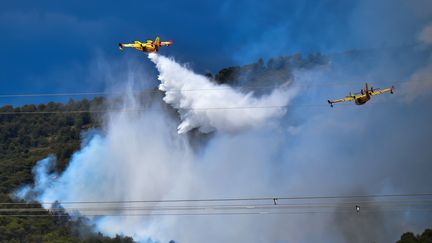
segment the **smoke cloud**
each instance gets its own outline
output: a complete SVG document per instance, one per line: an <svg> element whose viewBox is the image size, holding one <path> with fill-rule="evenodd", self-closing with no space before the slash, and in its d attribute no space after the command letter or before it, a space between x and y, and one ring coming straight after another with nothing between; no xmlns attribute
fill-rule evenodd
<svg viewBox="0 0 432 243"><path fill-rule="evenodd" d="M34 186L27 185L21 188L16 192L16 197L28 200L33 200L35 199L40 200L39 196L46 190L46 188L50 187L52 182L58 175L54 172L55 164L52 162L56 159L51 156L41 160L40 160L32 170L34 177L35 182Z"/></svg>
<svg viewBox="0 0 432 243"><path fill-rule="evenodd" d="M271 191L271 170L266 169L273 156L278 150L281 142L276 135L279 131L276 121L285 115L284 109L199 111L186 109L192 108L246 106L286 105L294 96L295 91L286 86L273 91L270 95L257 98L251 93L243 94L225 85L216 85L168 58L159 56L150 56L161 71L161 89L165 91L164 101L180 111L181 124L177 130L177 119L171 117L157 98L150 103L144 102L133 92L133 83L147 82L128 68L129 75L118 74L122 77L128 77L130 85L125 88L122 97L123 112L109 113L105 116L105 126L101 131L87 134L82 145L82 149L73 155L66 170L59 177L51 175L50 170L56 158L50 157L39 162L35 169L35 185L31 187L27 186L19 190L16 195L21 198L37 200L42 202L93 201L158 200L178 198L185 199L268 195ZM172 239L182 242L220 242L228 238L234 241L254 241L257 236L248 232L256 232L263 226L253 216L236 217L231 215L229 225L225 222L228 216L215 216L211 218L193 216L153 217L131 217L105 216L91 218L99 230L111 236L120 233L132 236L142 242L154 240L166 242ZM177 133L184 133L193 128L206 132L215 131L215 134L203 152L196 154L191 147L190 137ZM183 89L199 90L212 89L221 89L216 92L178 92ZM142 109L143 106L149 108L139 113L134 113L129 110ZM273 237L270 230L259 238ZM271 225L278 222L277 218L270 218ZM89 212L69 211L72 214ZM226 232L216 236L214 232ZM275 126L266 126L273 121ZM121 208L116 213L124 213ZM51 205L44 205L48 209Z"/></svg>
<svg viewBox="0 0 432 243"><path fill-rule="evenodd" d="M289 81L278 89L273 90L270 94L255 98L253 92L245 94L235 90L227 85L218 85L212 82L205 76L196 74L167 57L154 54L150 54L149 57L155 64L160 73L158 78L161 82L159 89L165 92L165 96L163 100L174 108L178 110L182 121L178 128L180 134L185 133L194 128L198 128L200 132L206 133L214 131L229 132L234 132L253 127L261 126L274 119L282 117L285 113L285 107L294 97L297 92L293 89L288 88ZM245 107L248 109L236 109L240 107Z"/></svg>
<svg viewBox="0 0 432 243"><path fill-rule="evenodd" d="M426 61L419 67L417 69L414 73L410 75L409 81L405 83L401 86L402 93L406 102L412 102L413 100L426 97L432 93L432 54L430 53L432 41L432 23L424 27L419 36L418 39L421 43L425 44L427 46L421 47L423 51L427 57Z"/></svg>
<svg viewBox="0 0 432 243"><path fill-rule="evenodd" d="M426 44L432 44L432 24L430 24L425 27L424 28L421 32L418 37L419 41L420 41Z"/></svg>
<svg viewBox="0 0 432 243"><path fill-rule="evenodd" d="M411 102L415 99L420 98L424 98L432 93L432 62L426 66L421 68L413 74L410 80L402 85L402 92L407 102Z"/></svg>

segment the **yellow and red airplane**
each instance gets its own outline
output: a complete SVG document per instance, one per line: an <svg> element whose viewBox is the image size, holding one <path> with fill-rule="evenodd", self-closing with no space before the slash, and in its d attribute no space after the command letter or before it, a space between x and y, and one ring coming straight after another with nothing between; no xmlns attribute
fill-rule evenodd
<svg viewBox="0 0 432 243"><path fill-rule="evenodd" d="M125 48L134 48L139 51L151 53L156 52L158 52L160 46L168 46L174 43L173 42L172 40L164 42L160 41L160 39L161 38L157 37L156 38L153 42L152 40L148 40L144 43L139 42L141 41L136 41L132 44L125 44L119 43L119 49L122 50Z"/></svg>
<svg viewBox="0 0 432 243"><path fill-rule="evenodd" d="M350 101L354 100L356 105L362 105L364 104L371 99L372 96L377 95L384 93L389 92L393 95L395 87L393 86L389 88L383 89L376 88L375 90L372 86L369 90L367 82L365 85L365 89L362 89L360 93L350 93L350 95L345 97L345 98L334 100L328 100L328 102L332 108L334 103L337 103L346 101Z"/></svg>

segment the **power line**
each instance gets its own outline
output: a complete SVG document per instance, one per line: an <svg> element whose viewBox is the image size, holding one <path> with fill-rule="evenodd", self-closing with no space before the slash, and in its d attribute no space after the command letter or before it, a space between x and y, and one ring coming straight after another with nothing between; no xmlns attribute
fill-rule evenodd
<svg viewBox="0 0 432 243"><path fill-rule="evenodd" d="M362 213L390 211L432 211L432 193L407 193L403 194L379 194L345 195L303 196L275 197L208 198L196 199L141 200L97 201L77 201L53 202L60 206L46 210L42 208L34 208L40 205L52 205L52 202L29 203L18 202L14 203L0 203L0 206L8 206L0 208L0 217L67 217L75 215L91 217L104 216L121 216L125 217L144 216L180 216L221 215L268 215L299 214L338 213L344 212L352 214L354 205L361 205ZM45 214L34 214L36 213L47 213ZM89 205L96 205L90 208Z"/></svg>
<svg viewBox="0 0 432 243"><path fill-rule="evenodd" d="M405 198L409 197L413 198L426 197L432 197L432 193L408 193L404 194L375 194L353 195L340 195L312 196L299 196L271 197L254 197L232 198L213 198L191 199L178 199L156 200L129 200L107 201L72 201L58 202L62 204L97 204L130 203L177 203L200 202L235 202L258 201L269 201L273 202L274 199L281 200L306 200L329 199L354 199L377 198ZM39 205L52 204L57 202L50 202L27 203L23 202L8 203L2 202L0 205L30 205L34 204Z"/></svg>
<svg viewBox="0 0 432 243"><path fill-rule="evenodd" d="M60 214L0 214L0 217L69 217L78 216L95 217L112 216L125 217L162 216L213 216L217 215L221 216L226 215L273 215L302 214L331 214L338 213L349 214L353 214L353 210L338 210L334 211L326 210L327 211L319 210L313 211L269 211L247 212L215 212L193 213L132 213L124 214L120 213L114 214L80 214L78 215ZM419 211L420 212L432 212L432 208L426 208L422 209L382 209L362 210L360 214L364 214L380 212L402 212L404 213L408 211L413 212Z"/></svg>
<svg viewBox="0 0 432 243"><path fill-rule="evenodd" d="M214 88L180 89L175 89L164 91L158 90L157 87L145 89L138 91L131 91L135 94L146 93L173 92L203 92L214 91L237 90L243 90L241 89L250 90L269 89L280 88L282 85L250 85L248 86L231 86ZM94 92L71 92L49 93L33 93L11 94L0 94L0 98L8 98L31 97L46 97L67 96L71 97L76 96L89 96L98 95L103 96L124 94L124 92L116 92L96 91ZM363 83L363 82L358 81L356 82L332 83L324 83L320 84L314 83L308 83L300 84L294 83L289 85L288 87L297 87L332 86L344 86ZM406 82L408 81L398 81L394 82L388 81L382 81L378 83L381 84L385 83L392 84L397 84Z"/></svg>
<svg viewBox="0 0 432 243"><path fill-rule="evenodd" d="M214 205L180 206L173 206L169 207L165 206L155 206L151 207L135 206L132 207L128 206L115 206L107 207L103 206L93 207L72 207L50 208L49 212L79 211L80 213L89 212L93 212L130 211L134 212L141 211L157 211L161 212L184 211L232 211L239 210L246 211L269 210L278 210L282 209L286 210L311 209L329 209L336 208L340 209L345 208L352 208L356 205L362 205L362 209L367 209L380 207L391 208L415 207L416 208L432 208L432 201L426 202L417 201L419 202L401 203L387 203L377 202L366 204L356 202L348 204L334 202L331 204L317 204L313 205L305 203L306 204L268 204L264 205L260 204L256 205ZM24 208L0 208L0 213L17 212L46 212L46 209L42 208Z"/></svg>
<svg viewBox="0 0 432 243"><path fill-rule="evenodd" d="M71 114L78 113L102 113L125 112L141 112L151 110L161 110L163 109L151 108L144 109L117 109L95 110L80 110L58 111L9 111L1 112L0 110L0 115L12 115L21 114L25 115L30 114L64 114L73 113ZM291 105L274 105L272 106L255 106L233 107L214 107L192 108L174 108L181 110L190 110L194 111L205 110L228 110L251 109L281 109L289 107ZM299 105L297 106L314 107L318 107L329 106L322 104L305 104L303 105Z"/></svg>
<svg viewBox="0 0 432 243"><path fill-rule="evenodd" d="M152 108L148 108L144 109L117 109L95 110L80 110L58 111L9 111L1 112L0 110L0 115L27 115L48 114L70 114L93 113L107 113L124 112L128 113L133 112L142 112L152 110L162 110L164 109ZM275 105L271 106L255 106L233 107L214 107L192 108L174 108L180 110L192 111L219 110L231 110L254 109L282 109L287 108L294 105ZM295 106L308 107L327 107L330 105L320 104L302 104Z"/></svg>
<svg viewBox="0 0 432 243"><path fill-rule="evenodd" d="M33 93L13 94L0 94L0 98L6 98L25 97L46 97L65 96L79 96L96 95L100 95L104 96L106 95L121 94L121 92L105 92L99 91L97 92L79 92L59 93Z"/></svg>
<svg viewBox="0 0 432 243"><path fill-rule="evenodd" d="M165 109L154 107L148 107L150 108L132 109L115 109L93 110L76 110L54 111L3 111L5 112L0 111L0 115L26 115L49 114L71 114L94 113L98 114L107 113L122 113L120 112L128 113L132 113L148 111L157 110L163 111ZM213 107L191 108L185 108L173 107L177 110L190 111L203 111L210 110L215 111L236 110L259 109L285 109L291 107L314 108L329 107L328 104L295 104L282 105L255 106L224 107ZM372 101L376 105L387 105L394 104L394 102L380 102ZM336 106L352 106L352 103L341 103Z"/></svg>

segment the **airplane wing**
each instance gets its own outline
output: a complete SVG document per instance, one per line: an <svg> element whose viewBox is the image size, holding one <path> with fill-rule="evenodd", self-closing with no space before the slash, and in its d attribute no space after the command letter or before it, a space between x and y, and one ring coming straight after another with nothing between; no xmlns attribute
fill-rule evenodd
<svg viewBox="0 0 432 243"><path fill-rule="evenodd" d="M354 97L352 96L346 96L345 98L333 100L328 100L328 102L333 108L333 104L336 103L348 101L350 101L354 100Z"/></svg>
<svg viewBox="0 0 432 243"><path fill-rule="evenodd" d="M394 87L393 85L392 87L384 89L373 89L373 91L371 91L370 95L372 96L377 95L388 92L393 93Z"/></svg>
<svg viewBox="0 0 432 243"><path fill-rule="evenodd" d="M161 46L168 46L174 43L173 42L172 40L169 41L165 41L160 43Z"/></svg>

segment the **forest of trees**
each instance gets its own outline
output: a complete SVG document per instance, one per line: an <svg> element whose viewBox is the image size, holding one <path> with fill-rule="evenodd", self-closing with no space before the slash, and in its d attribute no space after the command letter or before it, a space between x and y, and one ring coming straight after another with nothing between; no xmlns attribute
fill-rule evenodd
<svg viewBox="0 0 432 243"><path fill-rule="evenodd" d="M414 235L414 234L410 232L404 233L401 237L401 239L396 243L432 243L432 229L427 229L420 235Z"/></svg>
<svg viewBox="0 0 432 243"><path fill-rule="evenodd" d="M249 85L265 82L267 84L279 84L288 80L292 77L294 70L310 69L319 66L324 65L328 63L328 59L319 53L314 54L310 54L305 57L300 54L296 54L289 56L280 56L275 58L271 58L265 63L263 59L259 59L257 62L242 66L235 66L221 69L216 75L208 74L206 75L213 78L217 83L228 83L232 85L238 85L247 83Z"/></svg>
<svg viewBox="0 0 432 243"><path fill-rule="evenodd" d="M0 108L0 203L6 203L13 202L10 196L21 185L33 183L32 169L38 161L53 153L57 158L57 171L61 173L67 165L72 154L80 148L81 133L90 128L96 128L101 126L101 113L88 111L102 111L106 106L106 99L97 97L90 100L84 99L78 101L72 100L66 103L51 102L37 105L31 104L18 107L7 105ZM47 217L10 217L0 216L0 242L40 242L108 242L125 243L134 242L132 238L125 236L117 236L112 238L94 232L85 218L72 221L67 217L58 217L47 212L40 213ZM246 82L252 84L269 80L275 84L283 82L292 77L292 71L296 68L310 68L314 66L326 64L327 60L318 53L304 57L300 55L272 58L265 64L262 58L253 64L222 69L216 75L208 74L215 82L236 85ZM426 230L421 236L410 233L403 234L399 243L432 243L432 230ZM2 204L0 209L6 207Z"/></svg>

